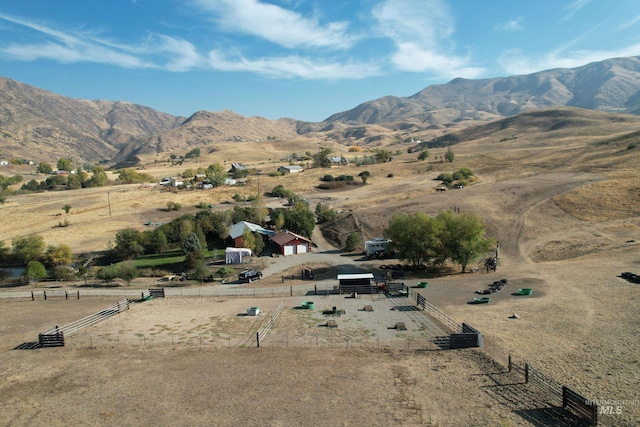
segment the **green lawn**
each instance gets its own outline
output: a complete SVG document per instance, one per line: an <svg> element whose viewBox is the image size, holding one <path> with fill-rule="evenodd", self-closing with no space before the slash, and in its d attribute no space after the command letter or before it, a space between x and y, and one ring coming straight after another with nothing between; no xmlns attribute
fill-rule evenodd
<svg viewBox="0 0 640 427"><path fill-rule="evenodd" d="M173 270L171 267L184 262L185 255L180 248L178 248L173 250L162 253L144 255L137 258L134 261L135 266L139 268L148 267L163 267L169 270ZM215 249L211 250L204 251L204 257L208 258L216 256L224 256L225 249Z"/></svg>

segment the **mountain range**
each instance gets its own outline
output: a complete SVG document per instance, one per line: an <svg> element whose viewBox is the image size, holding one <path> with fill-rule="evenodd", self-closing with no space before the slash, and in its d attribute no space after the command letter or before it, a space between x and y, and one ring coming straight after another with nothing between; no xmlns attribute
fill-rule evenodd
<svg viewBox="0 0 640 427"><path fill-rule="evenodd" d="M547 70L526 75L473 80L457 78L446 84L429 86L410 97L388 96L363 103L353 109L337 113L318 123L305 122L292 119L269 120L261 117L245 117L230 111L215 112L199 111L187 118L174 116L144 106L118 101L93 101L68 98L9 79L0 78L0 158L23 158L38 161L53 161L65 157L88 162L103 161L120 162L144 154L164 155L185 153L196 147L205 152L215 151L215 144L221 142L238 142L271 139L287 140L300 135L313 136L346 144L383 144L394 139L399 133L426 131L444 133L451 128L492 121L545 108L562 106L616 113L640 114L640 57L610 59L576 68Z"/></svg>

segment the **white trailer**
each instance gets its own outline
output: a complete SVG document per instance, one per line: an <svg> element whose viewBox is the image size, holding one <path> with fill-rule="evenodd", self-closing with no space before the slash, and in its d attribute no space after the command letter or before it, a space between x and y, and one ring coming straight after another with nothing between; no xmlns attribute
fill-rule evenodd
<svg viewBox="0 0 640 427"><path fill-rule="evenodd" d="M365 255L368 257L379 257L383 256L388 250L388 246L391 242L391 240L383 238L376 238L365 242Z"/></svg>

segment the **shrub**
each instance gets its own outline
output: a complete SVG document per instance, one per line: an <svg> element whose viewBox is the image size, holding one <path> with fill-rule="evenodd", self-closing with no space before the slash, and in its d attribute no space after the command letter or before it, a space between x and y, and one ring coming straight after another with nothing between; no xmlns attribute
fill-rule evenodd
<svg viewBox="0 0 640 427"><path fill-rule="evenodd" d="M467 167L461 167L458 172L464 176L464 178L467 178L474 175L474 173Z"/></svg>
<svg viewBox="0 0 640 427"><path fill-rule="evenodd" d="M332 175L328 174L327 174L320 178L321 181L330 182L336 181L335 180L335 179Z"/></svg>
<svg viewBox="0 0 640 427"><path fill-rule="evenodd" d="M328 190L338 189L342 188L346 185L346 181L332 181L334 182L329 182L323 183L318 186L318 188Z"/></svg>
<svg viewBox="0 0 640 427"><path fill-rule="evenodd" d="M444 173L439 174L437 178L437 179L446 183L451 183L454 179L452 174L450 173L442 172Z"/></svg>
<svg viewBox="0 0 640 427"><path fill-rule="evenodd" d="M341 175L334 179L337 181L345 181L347 182L354 181L354 177L350 175Z"/></svg>
<svg viewBox="0 0 640 427"><path fill-rule="evenodd" d="M361 239L360 235L356 232L354 231L349 234L345 242L344 250L348 252L351 252L355 250L361 243Z"/></svg>
<svg viewBox="0 0 640 427"><path fill-rule="evenodd" d="M627 150L629 150L633 149L637 147L637 144L635 143L631 143L627 146Z"/></svg>

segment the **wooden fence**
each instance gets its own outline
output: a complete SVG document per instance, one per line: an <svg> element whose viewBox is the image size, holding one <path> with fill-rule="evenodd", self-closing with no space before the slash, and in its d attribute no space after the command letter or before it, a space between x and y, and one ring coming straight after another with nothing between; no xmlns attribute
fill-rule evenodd
<svg viewBox="0 0 640 427"><path fill-rule="evenodd" d="M116 314L129 309L129 299L124 299L114 305L94 314L88 316L81 319L60 327L56 326L46 331L39 334L39 341L40 347L45 347L64 346L64 337L68 335L90 326Z"/></svg>
<svg viewBox="0 0 640 427"><path fill-rule="evenodd" d="M260 342L264 337L270 329L277 318L284 308L285 304L283 300L276 309L267 323L261 332L256 332L256 341L257 347L260 347Z"/></svg>
<svg viewBox="0 0 640 427"><path fill-rule="evenodd" d="M65 290L44 290L42 293L43 298L45 301L52 298L58 297L62 298L63 296L65 300L68 300L70 296L75 297L75 299L80 299L80 293L78 289L74 292L70 292ZM37 294L33 291L31 291L31 300L34 302Z"/></svg>

